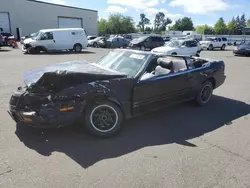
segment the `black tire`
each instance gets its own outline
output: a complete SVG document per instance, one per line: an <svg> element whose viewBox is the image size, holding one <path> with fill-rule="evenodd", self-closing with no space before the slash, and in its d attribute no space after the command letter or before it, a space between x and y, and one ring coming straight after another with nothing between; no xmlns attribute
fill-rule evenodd
<svg viewBox="0 0 250 188"><path fill-rule="evenodd" d="M213 93L213 85L210 81L206 81L202 86L198 93L197 94L196 99L195 97L195 101L198 106L203 106L209 103L212 97ZM207 92L205 93L202 92Z"/></svg>
<svg viewBox="0 0 250 188"><path fill-rule="evenodd" d="M174 52L170 55L175 56L178 54L175 52Z"/></svg>
<svg viewBox="0 0 250 188"><path fill-rule="evenodd" d="M73 49L75 50L73 51L80 53L82 50L82 45L80 44L75 44Z"/></svg>
<svg viewBox="0 0 250 188"><path fill-rule="evenodd" d="M29 54L34 54L35 52L35 51L33 47L30 47L28 48L26 53Z"/></svg>
<svg viewBox="0 0 250 188"><path fill-rule="evenodd" d="M118 107L115 103L108 101L101 101L90 105L89 104L84 114L85 125L88 131L94 135L100 137L110 137L115 135L121 130L123 121L123 113L119 106ZM105 112L101 112L100 118L99 116L98 118L98 110L102 110L101 109L106 110L110 113ZM112 120L112 119L115 121L110 123L114 123L114 125L108 125L106 124ZM97 122L96 126L93 119L94 117L97 118L96 121L99 121L99 125Z"/></svg>
<svg viewBox="0 0 250 188"><path fill-rule="evenodd" d="M94 49L95 48L97 47L97 43L95 41L93 44Z"/></svg>
<svg viewBox="0 0 250 188"><path fill-rule="evenodd" d="M123 48L127 48L128 46L129 45L125 44L124 43Z"/></svg>
<svg viewBox="0 0 250 188"><path fill-rule="evenodd" d="M41 48L40 47L36 47L35 49L34 47L34 54L39 54L41 52Z"/></svg>
<svg viewBox="0 0 250 188"><path fill-rule="evenodd" d="M212 44L210 44L208 48L208 50L213 50L214 49Z"/></svg>
<svg viewBox="0 0 250 188"><path fill-rule="evenodd" d="M226 47L224 43L221 48L221 50L225 50L225 46Z"/></svg>

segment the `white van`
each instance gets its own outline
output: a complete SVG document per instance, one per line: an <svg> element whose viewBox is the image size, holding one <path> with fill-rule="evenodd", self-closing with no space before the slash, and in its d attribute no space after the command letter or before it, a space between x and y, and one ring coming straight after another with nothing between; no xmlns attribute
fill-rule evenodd
<svg viewBox="0 0 250 188"><path fill-rule="evenodd" d="M33 37L27 39L23 41L22 50L23 52L28 53L39 53L42 51L63 50L68 50L72 51L81 52L83 48L87 48L88 43L86 31L84 29L80 28L65 28L63 29L47 29L41 30Z"/></svg>

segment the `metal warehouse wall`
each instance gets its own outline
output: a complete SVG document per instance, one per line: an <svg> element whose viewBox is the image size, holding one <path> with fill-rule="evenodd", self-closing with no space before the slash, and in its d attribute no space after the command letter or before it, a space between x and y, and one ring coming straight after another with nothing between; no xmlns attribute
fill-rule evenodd
<svg viewBox="0 0 250 188"><path fill-rule="evenodd" d="M98 12L96 11L79 9L48 4L36 2L25 0L1 0L0 5L0 12L8 12L10 17L11 32L16 36L16 28L21 28L22 34L24 36L36 32L41 29L58 28L58 17L63 17L82 18L83 22L82 24L84 29L86 30L89 35L97 35L97 26Z"/></svg>

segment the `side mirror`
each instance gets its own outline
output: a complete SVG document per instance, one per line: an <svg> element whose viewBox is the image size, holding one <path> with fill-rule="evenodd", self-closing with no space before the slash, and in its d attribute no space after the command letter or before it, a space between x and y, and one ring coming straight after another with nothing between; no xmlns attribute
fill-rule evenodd
<svg viewBox="0 0 250 188"><path fill-rule="evenodd" d="M187 46L183 45L182 44L181 48L185 48Z"/></svg>

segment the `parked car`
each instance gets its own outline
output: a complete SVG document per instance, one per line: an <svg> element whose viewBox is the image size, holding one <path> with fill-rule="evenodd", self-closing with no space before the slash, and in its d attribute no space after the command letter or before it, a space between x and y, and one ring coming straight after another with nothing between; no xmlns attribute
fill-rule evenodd
<svg viewBox="0 0 250 188"><path fill-rule="evenodd" d="M233 52L235 55L245 55L249 56L250 54L250 41L247 41L243 43L244 44L239 45L236 47L235 48Z"/></svg>
<svg viewBox="0 0 250 188"><path fill-rule="evenodd" d="M216 37L209 37L207 38L203 39L205 40L200 41L201 46L203 49L212 50L216 48L220 48L221 50L225 50L225 49L227 45L227 43L228 43L226 38Z"/></svg>
<svg viewBox="0 0 250 188"><path fill-rule="evenodd" d="M171 38L169 37L162 37L165 42L167 42L171 40Z"/></svg>
<svg viewBox="0 0 250 188"><path fill-rule="evenodd" d="M107 39L106 44L107 48L127 48L129 44L129 41L125 39L122 37L113 37L115 38L111 38Z"/></svg>
<svg viewBox="0 0 250 188"><path fill-rule="evenodd" d="M93 40L98 37L95 36L88 36L87 39L89 40Z"/></svg>
<svg viewBox="0 0 250 188"><path fill-rule="evenodd" d="M98 47L98 41L103 39L106 37L98 37L92 40L88 40L88 46L89 46L92 47L90 46L97 47Z"/></svg>
<svg viewBox="0 0 250 188"><path fill-rule="evenodd" d="M158 56L149 52L125 49L116 49L94 63L90 63L85 61L77 61L51 65L47 67L34 70L24 74L24 80L27 86L23 88L19 87L17 91L11 96L9 104L9 113L15 122L22 123L28 126L40 128L58 127L71 125L75 122L81 122L92 133L97 136L106 137L115 135L121 128L124 120L155 110L174 104L186 101L193 100L200 106L208 104L211 99L214 90L223 84L226 78L224 74L225 66L223 61L186 57L188 56Z"/></svg>
<svg viewBox="0 0 250 188"><path fill-rule="evenodd" d="M152 51L152 53L160 55L184 55L195 56L199 56L201 50L200 45L197 41L193 40L173 40L175 41L171 41L165 44L164 46L155 48Z"/></svg>
<svg viewBox="0 0 250 188"><path fill-rule="evenodd" d="M161 36L156 36L152 35L150 36L145 36L137 38L131 41L129 45L130 48L144 50L148 49L152 50L154 48L162 46L166 43L165 42Z"/></svg>
<svg viewBox="0 0 250 188"><path fill-rule="evenodd" d="M40 30L36 36L25 40L23 41L22 50L25 53L39 53L42 51L63 50L73 50L77 52L81 52L83 48L87 48L88 43L86 33L84 29L80 28L65 28L63 29L50 29Z"/></svg>

